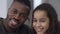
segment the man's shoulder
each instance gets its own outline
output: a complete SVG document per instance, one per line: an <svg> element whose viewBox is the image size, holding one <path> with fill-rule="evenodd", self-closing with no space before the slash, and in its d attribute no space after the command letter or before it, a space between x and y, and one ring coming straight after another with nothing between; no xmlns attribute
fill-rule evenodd
<svg viewBox="0 0 60 34"><path fill-rule="evenodd" d="M24 25L20 27L21 29L25 30L29 30L31 28L29 26L24 24Z"/></svg>
<svg viewBox="0 0 60 34"><path fill-rule="evenodd" d="M3 27L3 18L0 18L0 31Z"/></svg>
<svg viewBox="0 0 60 34"><path fill-rule="evenodd" d="M32 28L30 26L26 25L24 25L25 32L26 30L28 34L32 34L33 32L32 33Z"/></svg>
<svg viewBox="0 0 60 34"><path fill-rule="evenodd" d="M25 24L22 26L25 28L29 28L29 26Z"/></svg>
<svg viewBox="0 0 60 34"><path fill-rule="evenodd" d="M0 24L0 30L3 26L2 22L1 21Z"/></svg>
<svg viewBox="0 0 60 34"><path fill-rule="evenodd" d="M4 30L2 22L0 22L0 34L4 34Z"/></svg>
<svg viewBox="0 0 60 34"><path fill-rule="evenodd" d="M23 33L24 34L29 34L30 30L30 27L29 26L24 24L25 25L21 26L19 30L21 34Z"/></svg>
<svg viewBox="0 0 60 34"><path fill-rule="evenodd" d="M3 22L4 19L0 17L0 23Z"/></svg>

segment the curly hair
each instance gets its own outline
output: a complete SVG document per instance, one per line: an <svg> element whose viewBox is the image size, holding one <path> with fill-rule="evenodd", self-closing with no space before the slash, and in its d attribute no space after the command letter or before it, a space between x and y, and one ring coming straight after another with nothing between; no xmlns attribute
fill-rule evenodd
<svg viewBox="0 0 60 34"><path fill-rule="evenodd" d="M50 21L48 30L45 32L48 34L57 34L57 30L59 26L58 23L58 18L57 14L55 10L50 4L44 3L42 4L35 8L35 9L32 14L32 19L34 16L34 12L37 10L45 10ZM36 34L36 32L35 32L33 27L34 34ZM33 24L33 21L32 22Z"/></svg>

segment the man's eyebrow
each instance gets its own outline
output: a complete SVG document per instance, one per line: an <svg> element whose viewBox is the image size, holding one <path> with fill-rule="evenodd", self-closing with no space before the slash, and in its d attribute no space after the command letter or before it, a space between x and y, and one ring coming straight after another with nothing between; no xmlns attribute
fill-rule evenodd
<svg viewBox="0 0 60 34"><path fill-rule="evenodd" d="M24 13L20 13L23 15L28 16Z"/></svg>
<svg viewBox="0 0 60 34"><path fill-rule="evenodd" d="M13 10L17 11L17 9L13 8Z"/></svg>

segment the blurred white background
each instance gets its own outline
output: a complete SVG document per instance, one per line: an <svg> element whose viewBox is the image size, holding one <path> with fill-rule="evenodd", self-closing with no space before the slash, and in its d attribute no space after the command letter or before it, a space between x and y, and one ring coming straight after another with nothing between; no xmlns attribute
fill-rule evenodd
<svg viewBox="0 0 60 34"><path fill-rule="evenodd" d="M32 3L34 4L32 5L33 7L33 9L36 8L36 6L38 6L39 4L41 4L41 3L50 3L56 10L58 15L58 18L60 22L60 0L33 0L33 2ZM13 0L0 0L0 17L2 17L2 18L6 18L8 9L13 1ZM31 1L32 1L32 0Z"/></svg>
<svg viewBox="0 0 60 34"><path fill-rule="evenodd" d="M0 17L1 17L5 18L7 13L7 0L0 0Z"/></svg>

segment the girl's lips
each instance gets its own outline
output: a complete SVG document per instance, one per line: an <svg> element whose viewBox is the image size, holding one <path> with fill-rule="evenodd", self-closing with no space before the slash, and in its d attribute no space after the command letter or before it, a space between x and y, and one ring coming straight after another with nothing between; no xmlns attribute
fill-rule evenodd
<svg viewBox="0 0 60 34"><path fill-rule="evenodd" d="M40 28L36 28L34 29L38 32L42 32L44 28L42 27Z"/></svg>
<svg viewBox="0 0 60 34"><path fill-rule="evenodd" d="M40 32L43 30L38 28L37 31Z"/></svg>

